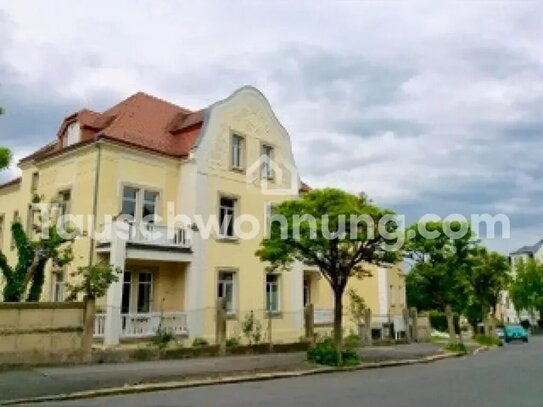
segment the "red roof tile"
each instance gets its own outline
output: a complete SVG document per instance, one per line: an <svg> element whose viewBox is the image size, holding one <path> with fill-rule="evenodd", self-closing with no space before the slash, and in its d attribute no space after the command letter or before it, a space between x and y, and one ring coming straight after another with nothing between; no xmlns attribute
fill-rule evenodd
<svg viewBox="0 0 543 407"><path fill-rule="evenodd" d="M201 128L203 121L203 111L192 112L192 111L142 92L138 92L116 105L102 113L84 109L65 118L58 131L56 144L39 150L20 161L26 161L32 159L40 160L60 153L63 149L61 143L61 137L67 125L74 121L79 121L82 131L80 144L103 138L166 155L177 157L187 156L192 148Z"/></svg>

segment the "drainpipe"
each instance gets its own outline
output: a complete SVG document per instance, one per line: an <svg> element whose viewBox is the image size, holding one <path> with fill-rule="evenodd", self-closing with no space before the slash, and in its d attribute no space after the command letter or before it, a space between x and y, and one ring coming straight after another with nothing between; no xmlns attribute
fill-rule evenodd
<svg viewBox="0 0 543 407"><path fill-rule="evenodd" d="M93 227L92 232L94 235L97 227L97 213L98 197L99 185L101 162L101 143L97 138L96 148L97 146L97 161L95 175L93 195L93 208L92 212L93 218ZM89 257L89 268L94 264L95 241L92 236L89 236L90 240Z"/></svg>

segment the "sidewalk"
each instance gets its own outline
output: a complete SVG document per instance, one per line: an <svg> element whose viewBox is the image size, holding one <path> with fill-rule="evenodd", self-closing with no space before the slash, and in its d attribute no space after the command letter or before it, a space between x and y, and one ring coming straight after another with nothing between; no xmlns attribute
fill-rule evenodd
<svg viewBox="0 0 543 407"><path fill-rule="evenodd" d="M144 383L154 383L166 381L198 378L255 372L286 371L303 370L316 367L305 361L305 352L235 356L125 363L89 365L65 367L41 367L0 372L0 402L9 400L101 389ZM441 349L438 345L427 343L382 347L361 348L362 363L422 358L440 353Z"/></svg>

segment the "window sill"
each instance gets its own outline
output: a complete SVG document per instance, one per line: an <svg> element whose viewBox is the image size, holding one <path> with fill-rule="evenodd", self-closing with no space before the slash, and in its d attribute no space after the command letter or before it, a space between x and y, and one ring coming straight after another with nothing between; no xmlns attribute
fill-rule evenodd
<svg viewBox="0 0 543 407"><path fill-rule="evenodd" d="M237 237L223 236L217 236L216 239L218 242L233 243L239 243L239 239Z"/></svg>
<svg viewBox="0 0 543 407"><path fill-rule="evenodd" d="M283 317L283 315L281 311L274 311L270 312L266 311L265 316L265 318L269 318L271 316L272 319L282 319Z"/></svg>
<svg viewBox="0 0 543 407"><path fill-rule="evenodd" d="M245 168L241 167L231 167L231 169L234 173L235 172L242 174L245 174Z"/></svg>

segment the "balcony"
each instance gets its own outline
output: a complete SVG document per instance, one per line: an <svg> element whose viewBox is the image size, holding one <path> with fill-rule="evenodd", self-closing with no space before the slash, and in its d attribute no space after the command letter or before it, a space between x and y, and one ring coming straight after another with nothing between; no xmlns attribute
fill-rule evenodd
<svg viewBox="0 0 543 407"><path fill-rule="evenodd" d="M126 259L133 259L157 260L172 261L191 261L190 256L192 253L190 236L192 231L187 227L181 227L177 226L172 228L164 224L132 221L114 225L113 234L110 239L101 241L97 246L97 251L101 253L109 253L111 250L111 238L120 238L126 242Z"/></svg>
<svg viewBox="0 0 543 407"><path fill-rule="evenodd" d="M175 335L188 335L187 318L187 314L183 312L166 312L162 313L156 312L151 313L141 313L121 314L121 332L120 339L135 338L142 338L151 337L155 335L159 329L169 332ZM104 338L106 314L96 314L95 319L94 338Z"/></svg>
<svg viewBox="0 0 543 407"><path fill-rule="evenodd" d="M128 243L145 244L161 246L170 246L182 248L190 248L189 232L186 228L176 227L172 229L168 229L168 225L144 222L129 222L128 238Z"/></svg>

